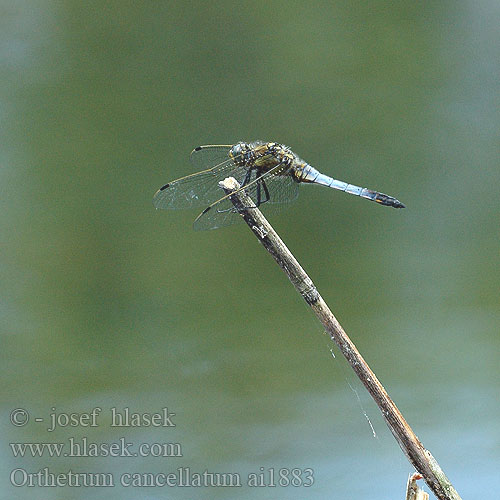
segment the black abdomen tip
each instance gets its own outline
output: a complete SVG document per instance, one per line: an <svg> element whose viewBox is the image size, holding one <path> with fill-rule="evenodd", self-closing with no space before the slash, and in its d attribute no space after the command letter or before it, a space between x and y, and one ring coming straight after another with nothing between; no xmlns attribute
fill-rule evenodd
<svg viewBox="0 0 500 500"><path fill-rule="evenodd" d="M374 201L383 205L387 206L391 206L395 208L406 208L405 205L395 198L384 194L382 193L376 193L376 195Z"/></svg>
<svg viewBox="0 0 500 500"><path fill-rule="evenodd" d="M164 189L168 188L170 184L167 184L165 185L160 188L160 191L163 191Z"/></svg>
<svg viewBox="0 0 500 500"><path fill-rule="evenodd" d="M395 198L391 197L388 197L387 204L395 208L406 208L405 205Z"/></svg>

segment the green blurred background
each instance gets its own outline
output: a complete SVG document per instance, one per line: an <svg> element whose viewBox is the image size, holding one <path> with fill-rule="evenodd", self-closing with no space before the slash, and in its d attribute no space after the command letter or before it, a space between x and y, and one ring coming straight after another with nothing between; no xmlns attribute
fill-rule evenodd
<svg viewBox="0 0 500 500"><path fill-rule="evenodd" d="M268 498L403 498L406 477L412 470L369 398L341 359L331 357L331 343L288 281L245 225L199 233L190 229L197 211L155 212L150 199L158 186L192 172L187 155L196 145L260 139L282 142L326 174L396 196L409 207L400 212L317 186L302 186L300 201L271 220L428 449L433 453L464 499L490 498L499 484L499 300L500 4L496 2L279 2L213 2L25 1L0 2L0 72L1 256L2 499ZM311 488L31 488L10 486L12 469L88 472L170 472L181 466L201 471L248 473L263 468L313 468L315 481ZM87 436L90 442L181 442L184 458L15 458L8 442L65 442L69 436ZM89 412L96 406L151 413L167 407L176 414L176 428L110 429L105 417L97 429L64 429L51 433L33 419L57 412ZM16 428L8 422L14 408L26 408L32 417L28 426Z"/></svg>

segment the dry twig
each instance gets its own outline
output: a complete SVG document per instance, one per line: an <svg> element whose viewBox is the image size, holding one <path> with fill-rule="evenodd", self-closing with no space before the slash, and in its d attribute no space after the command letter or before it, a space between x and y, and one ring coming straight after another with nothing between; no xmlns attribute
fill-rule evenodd
<svg viewBox="0 0 500 500"><path fill-rule="evenodd" d="M242 189L241 190L231 195L231 201L262 244L269 252L287 275L294 286L314 312L377 404L389 428L407 457L439 500L462 500L430 452L425 449L381 384L343 329L317 290L312 281L260 211L255 206L252 200ZM219 183L228 195L240 187L237 181L230 177Z"/></svg>

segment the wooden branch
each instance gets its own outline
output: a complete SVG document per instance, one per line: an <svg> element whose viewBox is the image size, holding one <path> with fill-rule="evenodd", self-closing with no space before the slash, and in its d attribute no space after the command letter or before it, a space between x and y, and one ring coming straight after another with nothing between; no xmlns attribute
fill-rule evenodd
<svg viewBox="0 0 500 500"><path fill-rule="evenodd" d="M406 497L405 500L429 500L429 494L420 489L417 483L417 480L422 479L422 475L418 473L415 473L409 477L407 483Z"/></svg>
<svg viewBox="0 0 500 500"><path fill-rule="evenodd" d="M266 248L286 274L294 286L314 312L377 404L390 430L411 463L421 475L439 500L462 500L432 455L423 446L381 384L343 329L317 290L313 282L300 265L248 195L242 190L235 192L240 186L234 178L230 177L219 183L227 194L233 193L230 197L235 207L261 243Z"/></svg>

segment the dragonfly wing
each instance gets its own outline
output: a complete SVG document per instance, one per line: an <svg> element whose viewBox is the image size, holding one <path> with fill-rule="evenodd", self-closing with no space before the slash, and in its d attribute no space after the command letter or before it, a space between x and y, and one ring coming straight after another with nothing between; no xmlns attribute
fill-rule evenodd
<svg viewBox="0 0 500 500"><path fill-rule="evenodd" d="M300 184L294 180L294 179L290 174L289 170L280 174L276 174L264 180L269 192L270 196L268 203L265 203L265 206L283 203L289 203L295 201L299 194L299 188Z"/></svg>
<svg viewBox="0 0 500 500"><path fill-rule="evenodd" d="M240 183L244 179L247 171L245 167L235 165L230 158L225 161L210 169L183 177L167 184L158 190L153 197L153 204L158 209L180 209L205 206L211 203L219 198L221 192L218 182L229 176L235 177Z"/></svg>
<svg viewBox="0 0 500 500"><path fill-rule="evenodd" d="M243 219L235 208L228 195L227 196L219 200L205 209L197 218L194 222L193 227L196 230L206 230L217 229L221 227L228 226L243 220Z"/></svg>
<svg viewBox="0 0 500 500"><path fill-rule="evenodd" d="M204 170L218 165L229 159L229 152L232 146L233 145L204 145L196 148L191 152L190 159L196 170Z"/></svg>
<svg viewBox="0 0 500 500"><path fill-rule="evenodd" d="M295 181L291 174L290 167L277 166L276 170L269 172L260 177L253 171L250 181L257 181L249 183L246 187L246 193L254 200L261 200L261 207L277 204L294 202L297 198L299 193L299 183Z"/></svg>
<svg viewBox="0 0 500 500"><path fill-rule="evenodd" d="M269 203L263 202L259 207L270 206L269 204L274 199L273 204L293 201L298 195L298 185L281 165L278 165L261 176L254 178L250 182L240 189L244 189L246 193L256 204L259 197L259 190L261 201L266 199L265 185L269 194ZM243 220L230 199L230 195L226 195L205 209L194 222L194 230L208 230L230 225L239 221ZM237 179L240 185L242 181Z"/></svg>

